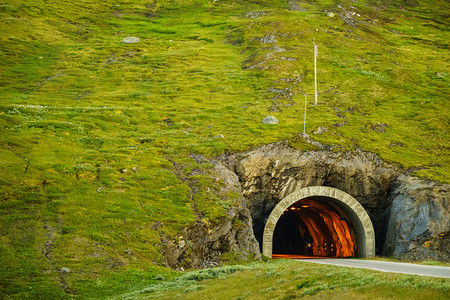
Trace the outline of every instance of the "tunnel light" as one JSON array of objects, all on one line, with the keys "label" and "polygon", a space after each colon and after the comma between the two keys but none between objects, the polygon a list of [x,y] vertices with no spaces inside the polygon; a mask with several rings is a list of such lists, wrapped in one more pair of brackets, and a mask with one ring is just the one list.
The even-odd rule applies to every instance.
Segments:
[{"label": "tunnel light", "polygon": [[308,208],[310,206],[306,205],[302,205],[303,208]]},{"label": "tunnel light", "polygon": [[289,208],[292,210],[293,210],[297,209],[294,207]]}]

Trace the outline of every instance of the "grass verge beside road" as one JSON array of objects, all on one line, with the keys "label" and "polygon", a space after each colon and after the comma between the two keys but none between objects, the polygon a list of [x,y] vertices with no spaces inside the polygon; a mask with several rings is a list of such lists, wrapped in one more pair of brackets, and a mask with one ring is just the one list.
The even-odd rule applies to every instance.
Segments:
[{"label": "grass verge beside road", "polygon": [[450,295],[450,279],[436,278],[379,272],[375,271],[316,264],[279,259],[265,262],[231,266],[188,272],[173,280],[150,286],[118,297],[138,299],[293,299],[309,296],[319,299],[447,299]]}]

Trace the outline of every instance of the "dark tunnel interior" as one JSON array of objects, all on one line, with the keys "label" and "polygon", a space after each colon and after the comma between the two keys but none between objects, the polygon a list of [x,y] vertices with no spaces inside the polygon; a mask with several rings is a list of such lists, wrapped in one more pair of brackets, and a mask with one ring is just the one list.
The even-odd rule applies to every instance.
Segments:
[{"label": "dark tunnel interior", "polygon": [[273,238],[273,255],[295,255],[319,257],[352,257],[356,256],[356,240],[354,230],[351,224],[343,214],[335,207],[331,204],[324,201],[307,199],[302,199],[286,209],[279,219],[275,228]]}]

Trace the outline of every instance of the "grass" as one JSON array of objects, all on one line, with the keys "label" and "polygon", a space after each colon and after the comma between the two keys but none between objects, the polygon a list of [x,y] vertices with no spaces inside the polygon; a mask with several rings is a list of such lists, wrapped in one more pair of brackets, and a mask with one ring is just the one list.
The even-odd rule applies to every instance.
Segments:
[{"label": "grass", "polygon": [[[299,2],[308,12],[289,11],[287,1],[169,1],[40,1],[11,0],[0,5],[0,175],[0,297],[27,298],[107,297],[158,281],[156,275],[175,276],[164,268],[161,238],[177,238],[185,228],[193,224],[199,211],[205,224],[213,224],[225,217],[227,208],[235,204],[236,195],[229,195],[227,202],[219,201],[215,193],[223,183],[213,181],[206,175],[191,179],[190,171],[199,166],[188,155],[194,153],[212,157],[228,152],[235,153],[284,139],[300,150],[313,148],[297,135],[303,131],[303,93],[308,93],[311,104],[313,89],[312,39],[319,45],[319,106],[308,105],[307,133],[316,141],[335,146],[334,151],[352,151],[356,148],[377,153],[388,162],[416,170],[416,175],[449,183],[448,122],[448,23],[444,12],[450,10],[446,1],[423,2],[407,5],[397,1],[343,2],[343,8],[360,14],[355,28],[337,16],[343,10],[331,1]],[[185,179],[197,182],[199,192],[192,198],[190,186],[176,175],[175,165],[181,166]],[[267,126],[260,123],[269,113],[281,120],[277,126]],[[122,39],[128,36],[140,37],[138,44],[123,44]],[[262,43],[261,38],[274,34],[277,43]],[[244,17],[250,11],[263,11],[258,18]],[[312,134],[319,127],[328,127],[325,135]],[[336,16],[329,18],[324,10],[334,11]],[[385,123],[385,133],[374,130]],[[275,45],[286,50],[281,52],[273,51]],[[225,139],[214,138],[222,133]]]},{"label": "grass", "polygon": [[450,279],[436,278],[368,271],[368,270],[322,265],[288,260],[274,260],[267,263],[255,263],[222,267],[205,270],[188,272],[174,279],[136,290],[128,294],[119,295],[118,299],[205,299],[209,298],[220,299],[295,299],[308,296],[320,299],[328,298],[335,299],[424,299],[444,299],[450,295]]}]

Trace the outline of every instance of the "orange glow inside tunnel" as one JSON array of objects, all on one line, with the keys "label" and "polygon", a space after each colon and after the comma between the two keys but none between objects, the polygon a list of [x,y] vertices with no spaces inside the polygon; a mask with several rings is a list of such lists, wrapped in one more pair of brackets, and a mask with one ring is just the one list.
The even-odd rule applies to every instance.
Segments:
[{"label": "orange glow inside tunnel", "polygon": [[354,257],[356,254],[356,247],[354,231],[350,223],[332,204],[322,201],[316,200],[304,199],[295,203],[287,209],[279,219],[275,228],[273,239],[273,258],[285,255],[297,255],[309,257]]}]

